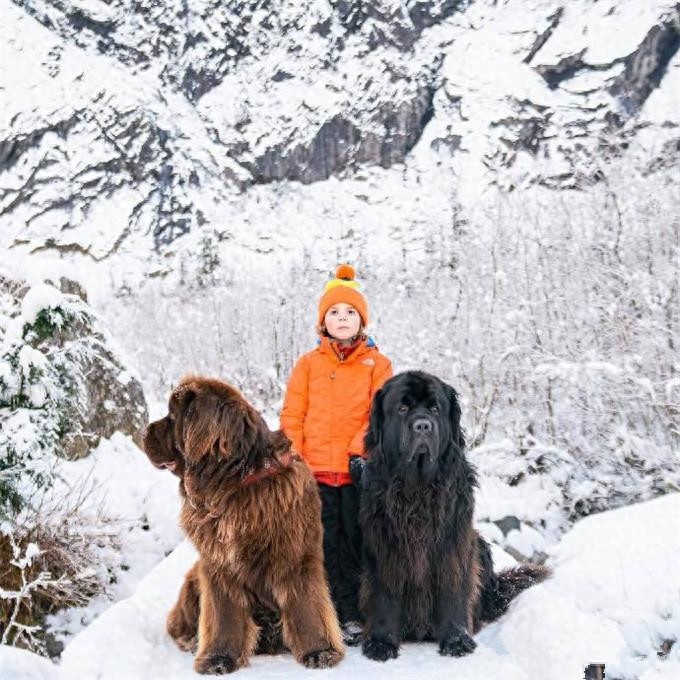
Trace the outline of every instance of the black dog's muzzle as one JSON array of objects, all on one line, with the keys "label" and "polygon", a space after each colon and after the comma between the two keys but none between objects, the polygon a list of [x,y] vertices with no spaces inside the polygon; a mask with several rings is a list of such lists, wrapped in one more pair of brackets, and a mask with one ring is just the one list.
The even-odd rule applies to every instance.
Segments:
[{"label": "black dog's muzzle", "polygon": [[410,426],[409,438],[410,440],[408,463],[412,465],[415,464],[420,470],[424,465],[433,463],[435,458],[435,441],[436,429],[435,424],[432,419],[425,417],[417,417]]}]

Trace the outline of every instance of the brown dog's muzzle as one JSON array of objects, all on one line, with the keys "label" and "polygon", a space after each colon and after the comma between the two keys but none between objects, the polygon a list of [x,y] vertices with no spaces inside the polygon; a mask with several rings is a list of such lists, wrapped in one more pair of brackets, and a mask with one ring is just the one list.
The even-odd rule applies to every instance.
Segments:
[{"label": "brown dog's muzzle", "polygon": [[159,469],[168,469],[174,474],[181,477],[184,471],[184,461],[180,451],[174,444],[173,438],[172,427],[169,418],[167,417],[149,424],[144,432],[143,441],[144,450],[152,464]]}]

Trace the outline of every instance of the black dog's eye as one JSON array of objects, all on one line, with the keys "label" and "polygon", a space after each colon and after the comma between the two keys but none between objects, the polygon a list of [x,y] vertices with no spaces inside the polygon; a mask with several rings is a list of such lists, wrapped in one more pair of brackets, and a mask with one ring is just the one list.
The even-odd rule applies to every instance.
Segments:
[{"label": "black dog's eye", "polygon": [[398,411],[400,414],[404,414],[408,412],[408,406],[404,404],[403,404],[399,406]]},{"label": "black dog's eye", "polygon": [[434,405],[432,407],[431,405],[430,411],[435,414],[439,412],[439,410],[438,406]]}]

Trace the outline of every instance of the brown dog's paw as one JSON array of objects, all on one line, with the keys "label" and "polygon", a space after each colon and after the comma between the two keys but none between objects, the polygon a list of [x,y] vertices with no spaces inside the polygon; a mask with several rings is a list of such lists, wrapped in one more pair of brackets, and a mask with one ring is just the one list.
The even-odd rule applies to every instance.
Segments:
[{"label": "brown dog's paw", "polygon": [[219,675],[233,672],[239,667],[237,663],[231,656],[214,654],[215,655],[209,655],[197,657],[194,662],[194,668],[197,673],[213,675]]},{"label": "brown dog's paw", "polygon": [[389,659],[393,659],[398,657],[398,647],[391,642],[378,638],[368,637],[370,638],[365,639],[362,646],[362,651],[365,656],[373,660],[383,662]]},{"label": "brown dog's paw", "polygon": [[477,645],[470,635],[462,630],[457,630],[450,633],[445,639],[440,642],[439,651],[441,655],[458,657],[466,655],[474,651]]},{"label": "brown dog's paw", "polygon": [[331,648],[310,652],[302,656],[302,663],[305,667],[313,669],[320,669],[333,667],[339,663],[343,656],[341,652]]}]

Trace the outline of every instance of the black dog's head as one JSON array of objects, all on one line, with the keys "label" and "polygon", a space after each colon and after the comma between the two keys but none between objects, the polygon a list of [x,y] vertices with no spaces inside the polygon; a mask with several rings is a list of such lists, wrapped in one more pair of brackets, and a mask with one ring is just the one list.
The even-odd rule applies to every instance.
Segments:
[{"label": "black dog's head", "polygon": [[381,458],[393,474],[397,474],[412,482],[431,482],[439,471],[455,457],[462,454],[465,444],[460,425],[461,412],[455,390],[435,376],[419,371],[409,371],[397,375],[387,381],[374,398],[371,410],[369,427],[364,444],[370,458]]}]

